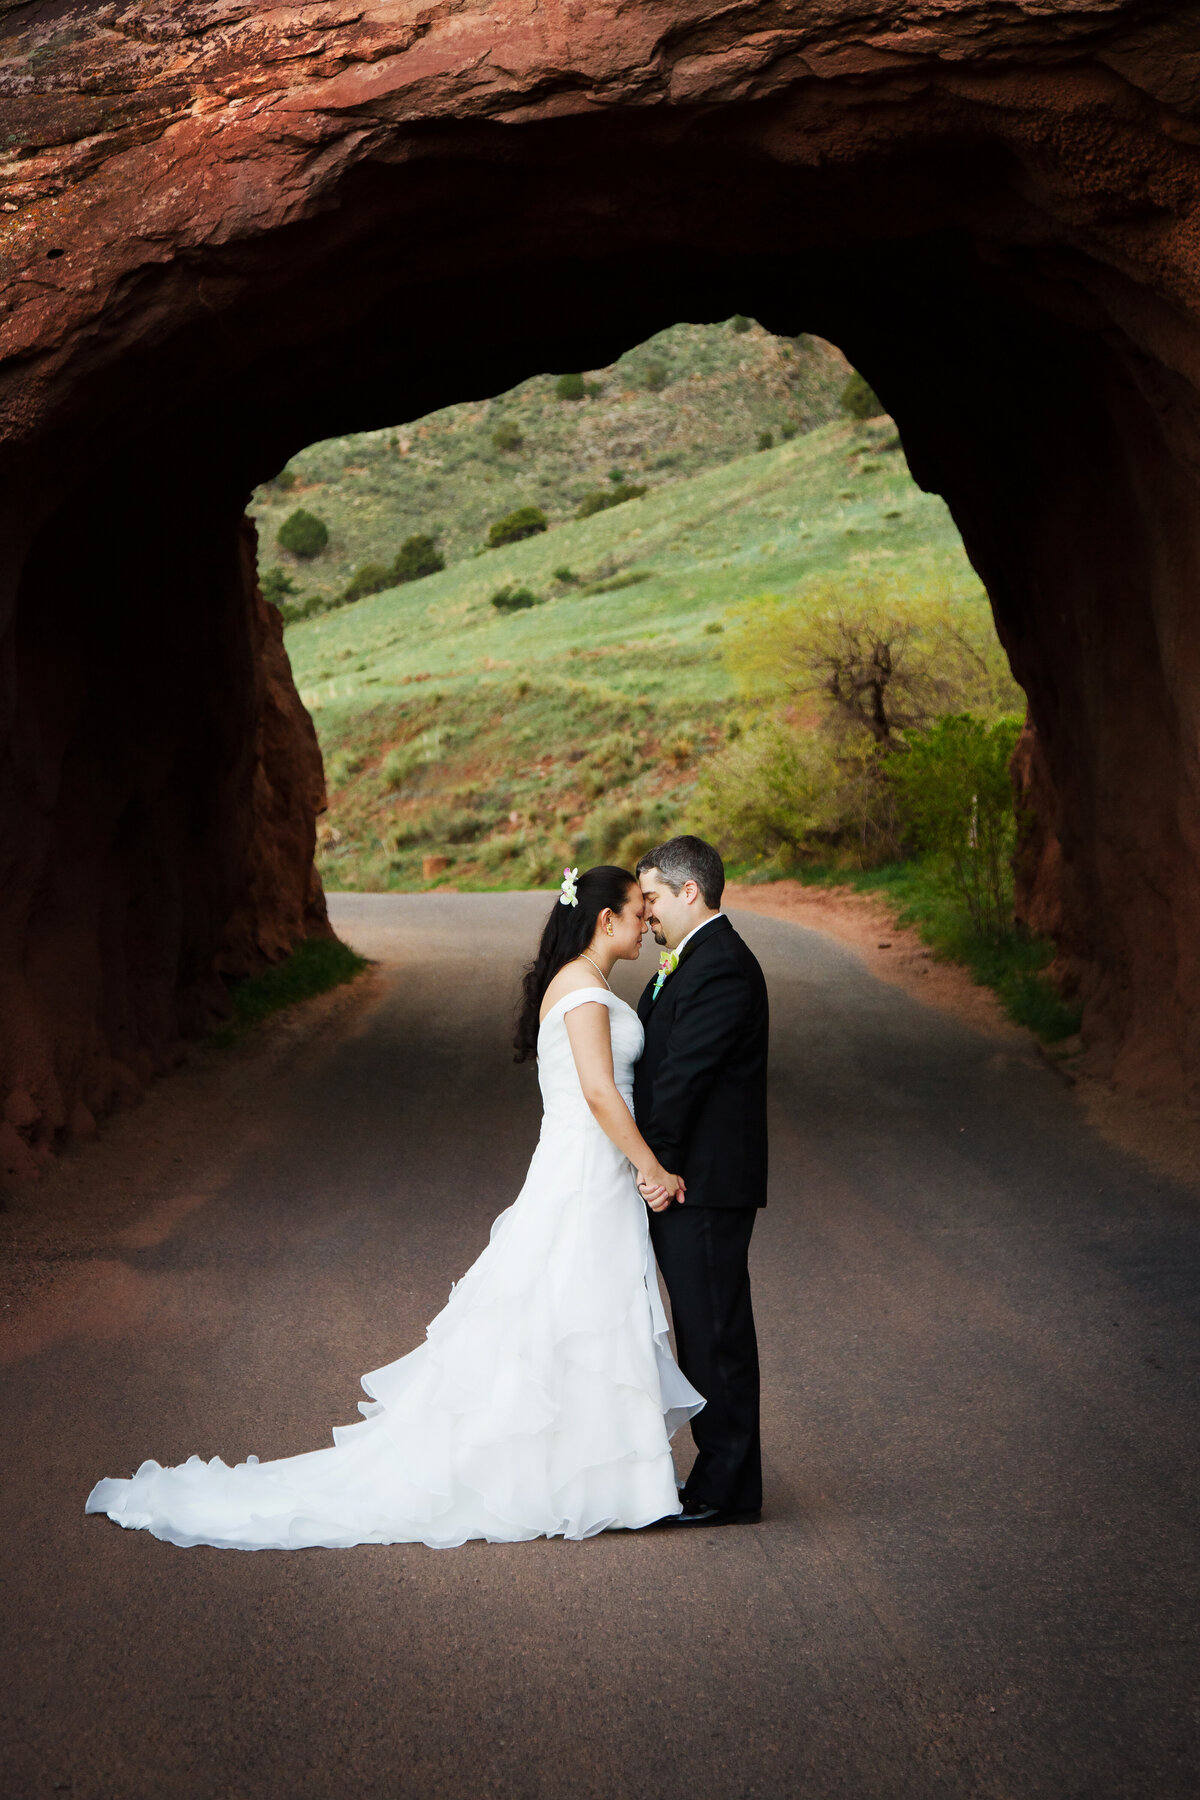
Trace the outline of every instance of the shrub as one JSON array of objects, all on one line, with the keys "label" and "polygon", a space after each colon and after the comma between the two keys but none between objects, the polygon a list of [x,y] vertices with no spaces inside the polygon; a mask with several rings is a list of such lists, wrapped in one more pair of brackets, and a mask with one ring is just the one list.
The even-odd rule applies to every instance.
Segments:
[{"label": "shrub", "polygon": [[297,476],[294,470],[289,467],[285,467],[273,479],[271,485],[280,491],[285,492],[290,491],[296,486]]},{"label": "shrub", "polygon": [[873,390],[862,375],[855,371],[851,375],[842,392],[841,401],[842,410],[847,416],[859,420],[877,417],[885,413],[885,409]]},{"label": "shrub", "polygon": [[387,568],[383,564],[369,562],[360,566],[343,592],[343,600],[350,603],[386,589],[391,583],[392,578]]},{"label": "shrub", "polygon": [[328,530],[324,522],[316,515],[301,508],[294,511],[281,525],[277,534],[277,541],[281,548],[302,559],[309,560],[325,549],[329,540]]},{"label": "shrub", "polygon": [[573,585],[578,582],[578,578],[569,566],[563,565],[555,569],[551,578],[562,585]]},{"label": "shrub", "polygon": [[298,590],[294,581],[281,567],[273,566],[259,573],[259,587],[264,599],[282,611],[288,598],[297,594]]},{"label": "shrub", "polygon": [[514,451],[520,448],[524,441],[521,432],[513,421],[505,420],[498,425],[492,435],[492,442],[495,448],[502,452]]},{"label": "shrub", "polygon": [[431,813],[428,820],[427,833],[431,840],[440,844],[456,845],[474,841],[486,828],[486,820],[478,813],[469,809],[439,809]]},{"label": "shrub", "polygon": [[787,423],[782,426],[780,431],[781,441],[788,442],[794,440],[797,434],[797,428],[795,424]]},{"label": "shrub", "polygon": [[651,392],[659,392],[668,384],[670,377],[669,372],[666,366],[657,362],[652,362],[645,367],[643,374],[643,382],[646,389]]},{"label": "shrub", "polygon": [[557,378],[554,389],[555,397],[561,401],[575,402],[584,399],[587,390],[582,373],[564,373]]},{"label": "shrub", "polygon": [[645,484],[635,484],[622,480],[606,490],[597,489],[585,495],[576,510],[576,519],[586,519],[602,511],[644,495],[649,490]]},{"label": "shrub", "polygon": [[739,313],[734,315],[730,321],[731,330],[736,334],[743,334],[750,330],[752,322],[749,318]]},{"label": "shrub", "polygon": [[979,935],[997,939],[1010,925],[1012,905],[1012,858],[1017,833],[1009,763],[1022,725],[1020,719],[1007,718],[990,725],[968,713],[941,718],[929,731],[911,740],[907,754],[891,761],[902,817],[917,847],[934,858]]},{"label": "shrub", "polygon": [[434,537],[427,534],[415,534],[403,541],[392,565],[391,582],[401,584],[439,572],[445,568],[445,558],[438,548]]},{"label": "shrub", "polygon": [[769,430],[764,430],[758,434],[757,447],[759,451],[763,451],[770,450],[774,445],[774,440],[773,433]]},{"label": "shrub", "polygon": [[579,593],[583,596],[592,596],[615,592],[650,579],[653,572],[649,570],[634,570],[623,574],[614,575],[591,583],[581,588]]},{"label": "shrub", "polygon": [[597,811],[588,821],[586,832],[577,842],[575,848],[581,859],[586,856],[589,862],[617,862],[618,866],[631,867],[645,851],[662,841],[670,814],[668,808],[661,802],[648,806],[636,801],[629,801],[614,807]]},{"label": "shrub", "polygon": [[589,398],[599,398],[603,391],[603,384],[595,380],[591,380],[585,383],[584,388],[585,395]]},{"label": "shrub", "polygon": [[704,763],[696,792],[701,832],[712,837],[726,853],[740,857],[764,857],[783,850],[794,860],[824,856],[841,846],[855,861],[864,858],[864,844],[874,849],[878,837],[873,810],[863,805],[869,796],[853,757],[845,768],[833,743],[822,734],[796,731],[781,719],[770,717],[753,725]]},{"label": "shrub", "polygon": [[705,635],[718,635],[724,632],[724,625],[718,621],[709,621],[703,628]]},{"label": "shrub", "polygon": [[491,596],[491,605],[502,613],[509,613],[530,608],[542,603],[540,597],[526,586],[505,585]]},{"label": "shrub", "polygon": [[488,536],[488,548],[494,548],[517,542],[546,531],[548,523],[545,513],[536,506],[528,505],[517,509],[490,525]]}]

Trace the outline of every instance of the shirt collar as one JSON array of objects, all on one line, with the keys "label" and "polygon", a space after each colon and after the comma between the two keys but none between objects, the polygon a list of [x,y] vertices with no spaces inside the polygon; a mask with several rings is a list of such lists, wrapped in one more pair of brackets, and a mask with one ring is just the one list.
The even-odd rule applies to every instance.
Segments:
[{"label": "shirt collar", "polygon": [[674,953],[677,959],[681,954],[684,948],[694,936],[723,915],[718,911],[695,926],[680,942],[675,948]]}]

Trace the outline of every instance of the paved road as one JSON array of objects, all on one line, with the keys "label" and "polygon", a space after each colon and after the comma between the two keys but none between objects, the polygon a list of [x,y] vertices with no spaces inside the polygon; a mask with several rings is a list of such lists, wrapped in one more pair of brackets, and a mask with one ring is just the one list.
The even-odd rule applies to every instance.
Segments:
[{"label": "paved road", "polygon": [[760,1527],[430,1552],[419,1546],[259,1555],[176,1549],[81,1513],[93,1477],[130,1470],[142,1456],[280,1454],[318,1445],[355,1410],[358,1375],[413,1344],[517,1187],[537,1129],[534,1081],[504,1050],[514,974],[545,901],[521,896],[338,897],[338,927],[386,964],[376,1004],[279,1083],[248,1140],[223,1146],[223,1177],[158,1243],[120,1256],[143,1301],[128,1329],[87,1327],[9,1368],[2,1515],[5,1608],[14,1632],[3,1679],[8,1796],[422,1800],[435,1796],[731,1800],[755,1797],[1192,1796],[1197,1792],[1197,1201],[1097,1141],[1052,1073],[871,980],[846,950],[784,922],[738,917],[767,970],[774,1002],[773,1189],[752,1252],[764,1360],[768,1511]]}]

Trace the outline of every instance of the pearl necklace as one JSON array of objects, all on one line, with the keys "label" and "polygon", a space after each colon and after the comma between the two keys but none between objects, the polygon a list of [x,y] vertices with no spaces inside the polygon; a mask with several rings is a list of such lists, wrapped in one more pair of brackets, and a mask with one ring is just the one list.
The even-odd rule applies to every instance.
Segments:
[{"label": "pearl necklace", "polygon": [[589,955],[585,952],[581,952],[580,955],[583,960],[587,960],[600,976],[606,988],[611,992],[611,987],[604,973]]}]

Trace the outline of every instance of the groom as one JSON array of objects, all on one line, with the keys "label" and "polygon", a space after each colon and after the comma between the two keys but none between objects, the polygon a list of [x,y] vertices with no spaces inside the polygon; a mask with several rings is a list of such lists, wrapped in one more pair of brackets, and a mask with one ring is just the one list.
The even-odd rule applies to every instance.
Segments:
[{"label": "groom", "polygon": [[683,1177],[686,1192],[680,1201],[650,1201],[652,1245],[670,1297],[679,1365],[707,1402],[691,1423],[697,1459],[682,1492],[683,1512],[663,1522],[674,1527],[757,1521],[761,1507],[758,1358],[747,1259],[756,1210],[765,1204],[767,1164],[766,1085],[769,999],[760,965],[720,909],[725,869],[715,848],[695,836],[680,836],[647,853],[636,865],[651,931],[670,954],[638,1003],[646,1044],[635,1071],[634,1108],[639,1129],[665,1168]]}]

